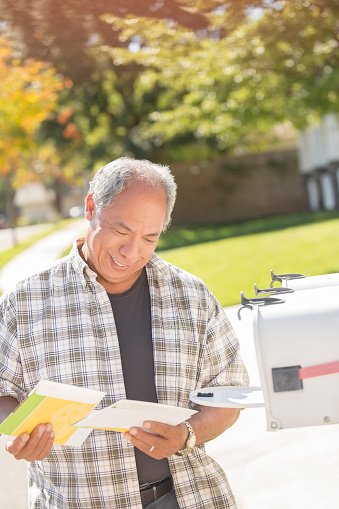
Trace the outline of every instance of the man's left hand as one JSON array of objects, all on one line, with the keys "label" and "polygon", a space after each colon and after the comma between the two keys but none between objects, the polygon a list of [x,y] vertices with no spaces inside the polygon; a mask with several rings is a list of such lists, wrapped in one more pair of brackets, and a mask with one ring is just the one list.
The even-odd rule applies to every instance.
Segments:
[{"label": "man's left hand", "polygon": [[188,435],[187,427],[182,423],[176,426],[166,424],[153,421],[145,421],[142,426],[149,431],[146,431],[136,427],[131,428],[124,436],[128,440],[136,447],[148,455],[158,460],[169,457],[178,451],[184,448]]}]

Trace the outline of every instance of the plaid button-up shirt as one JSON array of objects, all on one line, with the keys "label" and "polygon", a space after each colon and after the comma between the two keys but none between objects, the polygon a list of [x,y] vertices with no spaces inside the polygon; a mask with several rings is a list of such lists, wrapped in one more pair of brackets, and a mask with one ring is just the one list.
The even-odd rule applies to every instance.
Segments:
[{"label": "plaid button-up shirt", "polygon": [[[14,291],[3,296],[0,305],[0,395],[10,395],[22,402],[39,380],[45,379],[103,391],[108,394],[97,408],[104,407],[126,397],[117,334],[110,302],[105,290],[96,280],[96,275],[81,258],[77,250],[85,240],[79,239],[74,245],[70,255],[59,261],[51,268],[27,279],[17,285]],[[163,261],[155,253],[146,267],[150,290],[155,379],[157,394],[159,403],[188,407],[190,391],[203,387],[226,385],[248,385],[247,373],[239,353],[239,345],[231,326],[221,307],[201,280]],[[93,431],[80,447],[54,445],[46,460],[29,463],[29,491],[30,507],[36,509],[92,509],[96,508],[141,509],[141,505],[133,446],[119,432]],[[170,456],[169,461],[179,506],[183,509],[196,509],[235,508],[236,504],[226,477],[220,466],[206,454],[204,446],[197,446],[188,457]]]}]

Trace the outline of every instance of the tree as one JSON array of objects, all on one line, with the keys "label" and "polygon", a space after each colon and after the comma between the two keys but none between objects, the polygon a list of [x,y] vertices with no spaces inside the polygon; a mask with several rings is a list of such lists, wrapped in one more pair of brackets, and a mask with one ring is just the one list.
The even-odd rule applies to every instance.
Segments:
[{"label": "tree", "polygon": [[[149,132],[149,118],[156,125],[157,103],[164,104],[174,96],[170,89],[174,85],[161,78],[166,67],[175,69],[183,58],[199,67],[199,61],[194,63],[194,57],[200,58],[199,48],[203,41],[218,40],[227,36],[246,18],[249,6],[263,6],[268,2],[264,0],[234,0],[226,3],[219,0],[198,1],[184,0],[172,0],[120,1],[114,2],[103,0],[99,2],[77,1],[34,0],[16,3],[0,0],[0,16],[25,45],[27,54],[50,60],[64,73],[72,78],[75,86],[61,95],[61,106],[74,109],[68,124],[61,128],[57,113],[43,124],[41,136],[54,142],[59,153],[63,155],[63,160],[74,155],[73,149],[88,155],[88,165],[99,164],[103,161],[124,154],[130,154],[139,157],[177,157],[193,147],[186,140],[194,138],[194,147],[199,146],[197,155],[211,152],[205,136],[195,137],[200,121],[185,121],[175,136],[160,136]],[[164,45],[164,59],[151,58],[150,49],[155,52]],[[185,92],[180,89],[170,108],[180,106],[180,99]],[[177,144],[176,155],[172,150],[164,151],[165,142]],[[147,81],[151,68],[159,75],[157,80]],[[65,135],[74,132],[82,139],[77,141]],[[132,52],[137,47],[146,54],[141,56]],[[192,50],[192,58],[184,53]]]},{"label": "tree", "polygon": [[[144,95],[151,94],[152,90],[165,88],[156,99],[154,111],[148,118],[144,117],[135,136],[141,142],[160,147],[161,155],[165,157],[215,155],[218,151],[262,148],[271,141],[275,126],[290,122],[299,130],[329,111],[339,111],[338,94],[339,73],[338,58],[338,37],[339,2],[335,0],[316,2],[290,0],[273,4],[262,12],[258,20],[250,16],[227,37],[214,40],[208,39],[197,39],[193,33],[181,33],[177,31],[171,42],[168,32],[165,37],[152,26],[147,28],[147,20],[135,22],[137,33],[142,33],[144,47],[148,47],[148,52],[141,49],[134,55],[124,49],[113,48],[109,51],[117,58],[128,60],[135,59],[145,67],[145,73],[140,76],[143,83]],[[125,19],[125,29],[130,37],[132,29]],[[171,149],[175,145],[175,155]]]},{"label": "tree", "polygon": [[[74,82],[75,86],[61,94],[61,111],[73,111],[63,124],[58,113],[44,122],[41,136],[53,141],[65,164],[77,153],[86,154],[83,165],[99,164],[123,154],[167,160],[212,157],[222,152],[262,148],[274,138],[274,126],[291,121],[298,129],[325,112],[337,109],[338,38],[337,34],[338,0],[305,1],[295,0],[233,0],[225,1],[158,0],[111,2],[104,0],[97,3],[42,0],[14,4],[0,0],[0,16],[12,23],[18,37],[26,40],[26,51],[52,59]],[[76,9],[79,15],[73,16]]]},{"label": "tree", "polygon": [[[174,26],[172,31],[168,29],[170,23],[159,20],[157,22],[144,18],[135,19],[131,25],[130,18],[110,20],[119,28],[123,38],[131,38],[137,34],[143,34],[137,51],[133,52],[125,48],[106,48],[105,50],[117,65],[125,69],[133,64],[139,67],[137,78],[134,82],[134,87],[129,96],[131,101],[142,109],[139,120],[129,133],[128,139],[134,153],[152,154],[152,158],[168,160],[212,157],[251,142],[251,136],[254,129],[258,132],[254,141],[258,142],[267,128],[263,118],[251,115],[251,109],[246,107],[251,97],[251,87],[247,90],[240,73],[238,60],[242,57],[239,48],[239,39],[247,27],[238,28],[230,37],[223,39],[215,39],[201,38],[198,34],[178,26]],[[217,27],[226,16],[216,12],[213,22]],[[248,29],[254,25],[253,19],[249,18],[247,22]],[[246,43],[245,38],[241,46],[242,52]],[[250,78],[251,72],[245,75]]]},{"label": "tree", "polygon": [[34,168],[31,164],[38,148],[37,133],[41,123],[56,106],[59,92],[64,86],[63,80],[57,74],[55,69],[45,63],[30,59],[24,60],[21,54],[20,47],[16,47],[10,44],[4,39],[0,39],[0,81],[1,85],[0,106],[0,130],[1,134],[0,145],[0,174],[3,179],[5,190],[7,212],[11,227],[15,227],[15,217],[13,203],[15,189],[30,180],[35,178]]},{"label": "tree", "polygon": [[[248,68],[252,69],[260,88],[259,93],[251,94],[251,99],[254,106],[253,96],[256,97],[256,114],[266,119],[290,119],[297,128],[305,127],[308,123],[312,123],[325,113],[339,110],[338,92],[339,74],[339,35],[338,30],[339,0],[303,1],[290,0],[280,2],[280,8],[268,10],[258,22],[246,30],[244,39],[238,36],[236,56],[237,64],[242,77],[244,86],[250,86],[254,76],[248,76]],[[252,91],[256,88],[252,82]]]},{"label": "tree", "polygon": [[[118,26],[109,24],[109,19],[132,19],[147,18],[151,21],[165,20],[193,31],[205,37],[217,35],[223,37],[231,32],[246,16],[249,7],[266,5],[268,0],[230,0],[226,2],[219,0],[99,0],[95,2],[91,0],[18,0],[14,2],[7,0],[0,0],[0,18],[25,44],[30,56],[40,60],[50,61],[62,72],[76,82],[85,80],[89,73],[102,68],[102,60],[93,60],[90,49],[103,46],[128,48],[132,39],[122,37]],[[227,7],[226,17],[227,25],[220,23],[219,25],[211,24],[211,18],[215,12],[223,13],[225,6]],[[271,4],[279,0],[270,0]]]}]

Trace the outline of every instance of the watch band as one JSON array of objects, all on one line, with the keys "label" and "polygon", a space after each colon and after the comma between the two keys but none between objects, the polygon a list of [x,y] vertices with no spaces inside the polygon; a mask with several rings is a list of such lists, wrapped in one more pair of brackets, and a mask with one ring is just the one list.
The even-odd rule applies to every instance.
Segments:
[{"label": "watch band", "polygon": [[184,449],[180,450],[175,453],[178,456],[185,456],[189,454],[191,452],[195,445],[196,441],[196,436],[194,431],[191,425],[188,421],[183,421],[183,424],[185,424],[188,430],[189,434],[185,445],[187,446]]}]

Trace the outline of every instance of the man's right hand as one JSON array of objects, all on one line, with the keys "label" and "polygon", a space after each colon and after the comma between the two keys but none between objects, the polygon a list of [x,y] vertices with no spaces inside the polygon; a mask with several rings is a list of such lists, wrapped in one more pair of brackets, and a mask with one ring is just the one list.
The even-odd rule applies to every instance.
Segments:
[{"label": "man's right hand", "polygon": [[54,433],[52,429],[52,425],[50,423],[46,424],[40,424],[34,429],[30,435],[27,433],[23,433],[12,442],[6,442],[6,450],[18,460],[24,459],[29,462],[43,459],[50,453],[54,440]]}]

